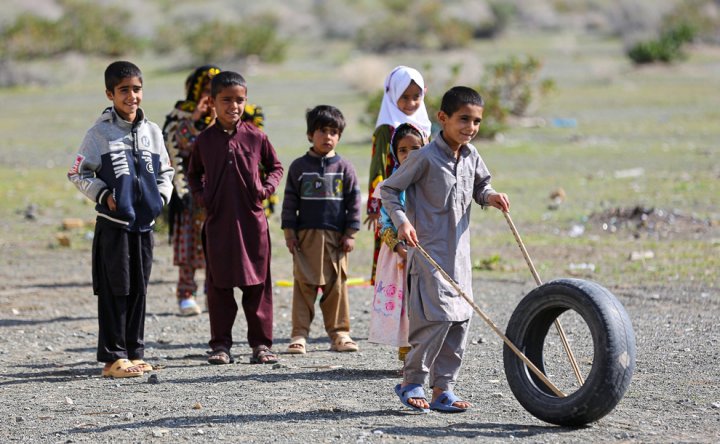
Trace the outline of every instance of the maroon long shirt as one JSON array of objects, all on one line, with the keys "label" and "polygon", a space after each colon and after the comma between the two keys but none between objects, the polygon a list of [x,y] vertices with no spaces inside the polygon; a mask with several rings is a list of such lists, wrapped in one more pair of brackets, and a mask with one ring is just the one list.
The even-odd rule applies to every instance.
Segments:
[{"label": "maroon long shirt", "polygon": [[[265,282],[270,262],[270,244],[268,224],[261,202],[275,191],[283,175],[283,168],[272,145],[265,134],[250,123],[240,122],[232,136],[216,124],[208,128],[199,135],[191,154],[188,171],[188,182],[195,201],[206,208],[207,216],[204,227],[206,239],[206,259],[215,287],[228,288],[261,284]],[[264,180],[259,172],[262,165],[265,174]]]}]

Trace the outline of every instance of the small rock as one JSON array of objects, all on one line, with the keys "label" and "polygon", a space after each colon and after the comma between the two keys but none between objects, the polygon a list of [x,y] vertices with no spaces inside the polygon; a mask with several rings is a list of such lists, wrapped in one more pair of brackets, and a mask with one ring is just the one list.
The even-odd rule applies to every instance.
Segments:
[{"label": "small rock", "polygon": [[147,382],[151,384],[155,384],[159,383],[159,381],[157,375],[158,374],[151,374],[148,378]]},{"label": "small rock", "polygon": [[134,418],[134,414],[131,412],[129,412],[124,415],[124,419],[128,420],[132,420]]},{"label": "small rock", "polygon": [[196,435],[203,435],[206,433],[201,429],[197,429],[195,432]]},{"label": "small rock", "polygon": [[566,194],[565,190],[561,187],[559,187],[551,192],[549,196],[550,199],[555,203],[559,205],[560,203],[564,202],[566,198]]},{"label": "small rock", "polygon": [[579,224],[574,224],[576,225],[573,225],[568,233],[569,237],[574,238],[575,238],[579,237],[583,235],[585,231],[585,227],[584,226]]},{"label": "small rock", "polygon": [[66,397],[65,400],[66,404],[71,405],[75,404],[74,403],[74,402],[70,397]]},{"label": "small rock", "polygon": [[38,208],[36,204],[29,204],[26,208],[24,213],[25,219],[29,220],[33,220],[37,219],[37,210]]},{"label": "small rock", "polygon": [[201,403],[197,402],[193,405],[192,409],[198,410],[202,409],[202,407]]},{"label": "small rock", "polygon": [[154,430],[152,433],[153,437],[161,437],[168,436],[169,434],[169,430],[167,429],[157,429],[159,430]]},{"label": "small rock", "polygon": [[570,273],[575,275],[583,271],[591,272],[591,273],[595,271],[595,265],[592,263],[571,263],[568,268],[568,269]]},{"label": "small rock", "polygon": [[85,224],[85,223],[82,219],[76,218],[67,218],[63,219],[62,224],[63,229],[68,230],[76,228],[82,228]]},{"label": "small rock", "polygon": [[720,409],[720,402],[715,402],[711,404],[711,407],[715,409]]},{"label": "small rock", "polygon": [[629,168],[631,169],[620,170],[614,171],[614,177],[617,179],[635,178],[638,177],[643,176],[645,172],[644,168]]},{"label": "small rock", "polygon": [[18,422],[24,422],[25,420],[25,418],[21,416],[19,416],[15,418],[15,421]]},{"label": "small rock", "polygon": [[384,434],[385,433],[381,430],[375,430],[372,432],[375,436],[376,435],[380,436]]},{"label": "small rock", "polygon": [[634,261],[636,261],[650,259],[654,258],[654,252],[649,250],[647,251],[633,251],[629,256],[629,260]]},{"label": "small rock", "polygon": [[63,233],[56,233],[55,237],[59,245],[63,247],[70,247],[71,243],[71,239],[70,238],[67,234]]}]

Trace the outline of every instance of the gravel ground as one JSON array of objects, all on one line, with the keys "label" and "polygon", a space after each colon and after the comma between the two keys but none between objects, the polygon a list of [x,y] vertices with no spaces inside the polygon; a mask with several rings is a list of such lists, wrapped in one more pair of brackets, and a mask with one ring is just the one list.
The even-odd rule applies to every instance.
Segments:
[{"label": "gravel ground", "polygon": [[[94,361],[97,329],[95,298],[91,295],[89,253],[66,249],[16,249],[4,244],[0,286],[0,383],[2,396],[0,434],[5,442],[159,442],[222,440],[241,442],[313,442],[459,441],[469,438],[479,441],[516,440],[539,442],[635,441],[640,442],[720,442],[720,373],[716,364],[720,361],[720,294],[716,288],[697,288],[677,283],[672,286],[611,288],[630,314],[637,337],[638,356],[635,377],[623,400],[610,415],[584,428],[564,428],[543,423],[526,412],[512,396],[503,372],[502,343],[478,317],[473,318],[471,341],[456,392],[474,404],[473,409],[461,415],[414,414],[402,407],[392,390],[399,379],[395,350],[366,342],[371,289],[353,286],[350,293],[354,335],[362,351],[345,355],[328,351],[320,320],[316,319],[306,356],[283,355],[279,365],[250,365],[243,317],[236,322],[235,365],[211,366],[205,362],[209,332],[207,313],[193,318],[176,317],[173,293],[174,273],[167,244],[158,241],[146,323],[147,360],[156,366],[157,384],[145,377],[116,380],[100,378],[100,365]],[[520,298],[534,287],[528,282],[476,281],[474,286],[478,303],[502,329]],[[291,288],[275,289],[276,350],[283,351],[289,341]]]}]

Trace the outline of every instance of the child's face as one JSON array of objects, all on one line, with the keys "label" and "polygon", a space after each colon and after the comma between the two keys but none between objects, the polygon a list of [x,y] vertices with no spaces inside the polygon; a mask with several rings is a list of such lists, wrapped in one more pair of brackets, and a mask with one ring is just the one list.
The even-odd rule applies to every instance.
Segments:
[{"label": "child's face", "polygon": [[414,114],[420,107],[423,101],[423,92],[419,86],[415,82],[411,82],[410,84],[399,98],[397,102],[397,107],[405,114],[409,116]]},{"label": "child's face", "polygon": [[113,91],[106,90],[106,97],[113,102],[113,106],[120,117],[125,120],[130,122],[134,122],[143,96],[142,82],[139,77],[127,77],[122,79],[120,83],[114,87]]},{"label": "child's face", "polygon": [[234,85],[223,88],[216,96],[210,98],[211,104],[215,109],[217,116],[217,120],[223,129],[232,130],[236,127],[243,113],[247,99],[246,88],[238,85]]},{"label": "child's face", "polygon": [[418,149],[422,147],[422,142],[420,138],[416,135],[412,134],[408,134],[397,142],[396,153],[397,159],[399,164],[401,164],[406,160],[410,153],[410,152]]},{"label": "child's face", "polygon": [[313,145],[312,150],[317,154],[324,156],[331,152],[335,147],[340,139],[341,133],[338,128],[328,127],[324,127],[315,130],[309,137]]},{"label": "child's face", "polygon": [[462,106],[450,116],[441,110],[437,115],[443,130],[442,134],[443,138],[453,151],[457,151],[461,146],[468,143],[477,135],[483,114],[483,108],[477,105],[466,104]]}]

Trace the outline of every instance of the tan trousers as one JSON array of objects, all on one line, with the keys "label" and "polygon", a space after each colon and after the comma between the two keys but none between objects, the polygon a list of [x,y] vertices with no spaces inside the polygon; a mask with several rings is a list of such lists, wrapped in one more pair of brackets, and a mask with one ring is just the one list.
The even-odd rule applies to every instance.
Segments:
[{"label": "tan trousers", "polygon": [[[340,334],[349,333],[350,327],[347,285],[330,283],[320,287],[322,291],[319,305],[322,313],[326,331],[332,342]],[[318,285],[306,284],[295,281],[294,286],[292,308],[292,336],[308,337],[311,325],[315,315],[315,302],[317,298]]]},{"label": "tan trousers", "polygon": [[340,241],[341,234],[327,230],[302,230],[297,234],[301,250],[294,254],[295,270],[292,309],[292,336],[308,337],[311,325],[315,315],[315,305],[319,288],[323,292],[319,303],[323,317],[325,330],[332,341],[340,334],[348,334],[350,329],[349,303],[347,285],[347,254],[341,250]]}]

